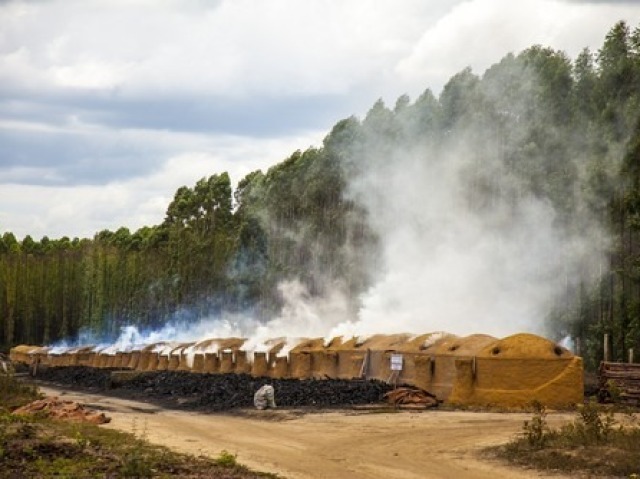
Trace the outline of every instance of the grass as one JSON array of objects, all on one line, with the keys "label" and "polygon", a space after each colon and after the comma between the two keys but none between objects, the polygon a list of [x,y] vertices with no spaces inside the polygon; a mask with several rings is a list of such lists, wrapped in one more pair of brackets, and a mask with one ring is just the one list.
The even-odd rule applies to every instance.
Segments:
[{"label": "grass", "polygon": [[571,422],[559,428],[552,428],[548,426],[545,408],[537,402],[533,404],[533,417],[524,423],[520,435],[506,445],[490,449],[494,454],[501,458],[518,465],[545,470],[552,470],[575,474],[585,473],[594,476],[637,477],[640,473],[640,426],[637,413],[629,410],[617,414],[618,420],[611,409],[606,409],[594,402],[589,402],[578,408],[575,419]]},{"label": "grass", "polygon": [[215,463],[220,466],[226,468],[233,468],[238,466],[236,459],[238,454],[232,454],[225,450],[222,450],[219,455],[215,460]]},{"label": "grass", "polygon": [[0,376],[0,474],[0,478],[16,478],[20,477],[39,478],[83,478],[92,477],[115,478],[218,478],[231,479],[270,478],[275,479],[280,476],[252,471],[236,462],[237,456],[223,450],[217,458],[197,457],[175,453],[166,448],[147,443],[145,430],[139,431],[135,422],[132,427],[133,433],[124,433],[89,424],[51,420],[40,416],[20,416],[10,413],[16,408],[42,396],[35,388],[23,385],[14,376]]},{"label": "grass", "polygon": [[0,412],[8,412],[17,408],[34,400],[41,398],[43,396],[38,392],[37,387],[26,385],[17,380],[13,374],[4,374],[0,373]]}]

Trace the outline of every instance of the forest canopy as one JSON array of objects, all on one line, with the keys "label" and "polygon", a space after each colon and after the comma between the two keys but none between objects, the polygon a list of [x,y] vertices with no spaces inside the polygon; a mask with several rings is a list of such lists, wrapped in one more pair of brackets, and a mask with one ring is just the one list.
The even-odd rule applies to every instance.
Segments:
[{"label": "forest canopy", "polygon": [[[602,354],[601,335],[609,332],[615,357],[622,360],[627,349],[640,346],[640,30],[620,22],[612,27],[597,53],[585,49],[573,60],[561,51],[537,45],[503,58],[480,76],[467,68],[452,77],[438,96],[428,89],[414,100],[403,94],[391,108],[379,99],[363,118],[350,117],[337,122],[319,147],[297,152],[265,172],[255,171],[239,181],[234,190],[227,172],[214,173],[176,191],[162,223],[131,232],[127,228],[99,231],[90,239],[16,237],[9,231],[0,231],[0,350],[22,343],[49,344],[90,332],[96,337],[115,338],[125,325],[154,329],[177,317],[185,321],[225,314],[246,314],[263,324],[280,315],[285,304],[283,285],[295,282],[309,298],[340,297],[340,310],[332,309],[327,330],[343,321],[358,321],[361,311],[374,318],[375,295],[395,295],[385,279],[391,269],[412,274],[410,289],[420,298],[421,291],[460,277],[451,275],[456,268],[485,285],[469,296],[464,288],[451,290],[473,303],[466,309],[443,311],[466,316],[510,295],[538,322],[537,329],[555,337],[579,337],[588,366],[594,366]],[[517,315],[517,307],[509,303],[501,309],[490,305],[490,315]],[[481,319],[467,334],[484,331]],[[416,299],[405,291],[397,299]]]}]

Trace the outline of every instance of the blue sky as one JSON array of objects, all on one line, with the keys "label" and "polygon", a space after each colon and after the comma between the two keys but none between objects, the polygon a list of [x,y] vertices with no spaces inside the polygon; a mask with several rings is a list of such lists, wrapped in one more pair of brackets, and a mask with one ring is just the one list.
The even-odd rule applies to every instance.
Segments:
[{"label": "blue sky", "polygon": [[91,237],[97,231],[125,226],[132,229],[160,223],[176,189],[211,174],[228,170],[234,183],[256,168],[266,169],[296,150],[319,144],[333,124],[350,114],[363,115],[379,97],[392,105],[398,96],[407,92],[413,99],[429,87],[437,94],[451,75],[470,65],[478,75],[506,54],[537,44],[558,48],[574,58],[585,46],[597,50],[614,22],[625,19],[632,27],[640,26],[640,1],[498,0],[391,0],[220,0],[216,1],[96,0],[0,2],[0,233],[11,230],[19,237]]}]

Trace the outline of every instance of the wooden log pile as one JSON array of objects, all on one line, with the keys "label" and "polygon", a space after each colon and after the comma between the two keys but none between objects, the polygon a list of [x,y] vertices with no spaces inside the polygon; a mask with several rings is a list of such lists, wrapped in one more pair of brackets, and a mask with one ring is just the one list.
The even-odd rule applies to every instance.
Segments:
[{"label": "wooden log pile", "polygon": [[439,403],[436,396],[422,389],[410,387],[399,387],[384,394],[384,398],[387,402],[395,407],[402,408],[426,408],[437,407]]},{"label": "wooden log pile", "polygon": [[601,402],[615,402],[617,401],[630,404],[640,405],[640,364],[628,363],[616,363],[602,361],[599,370],[599,391],[598,396]]}]

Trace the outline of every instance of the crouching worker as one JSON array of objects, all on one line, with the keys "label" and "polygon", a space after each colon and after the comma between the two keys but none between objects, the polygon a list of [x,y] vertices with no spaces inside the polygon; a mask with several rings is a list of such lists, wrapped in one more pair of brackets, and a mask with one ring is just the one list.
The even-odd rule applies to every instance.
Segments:
[{"label": "crouching worker", "polygon": [[269,385],[263,385],[254,395],[254,404],[257,409],[262,410],[269,408],[276,408],[275,399],[275,395],[273,386]]}]

